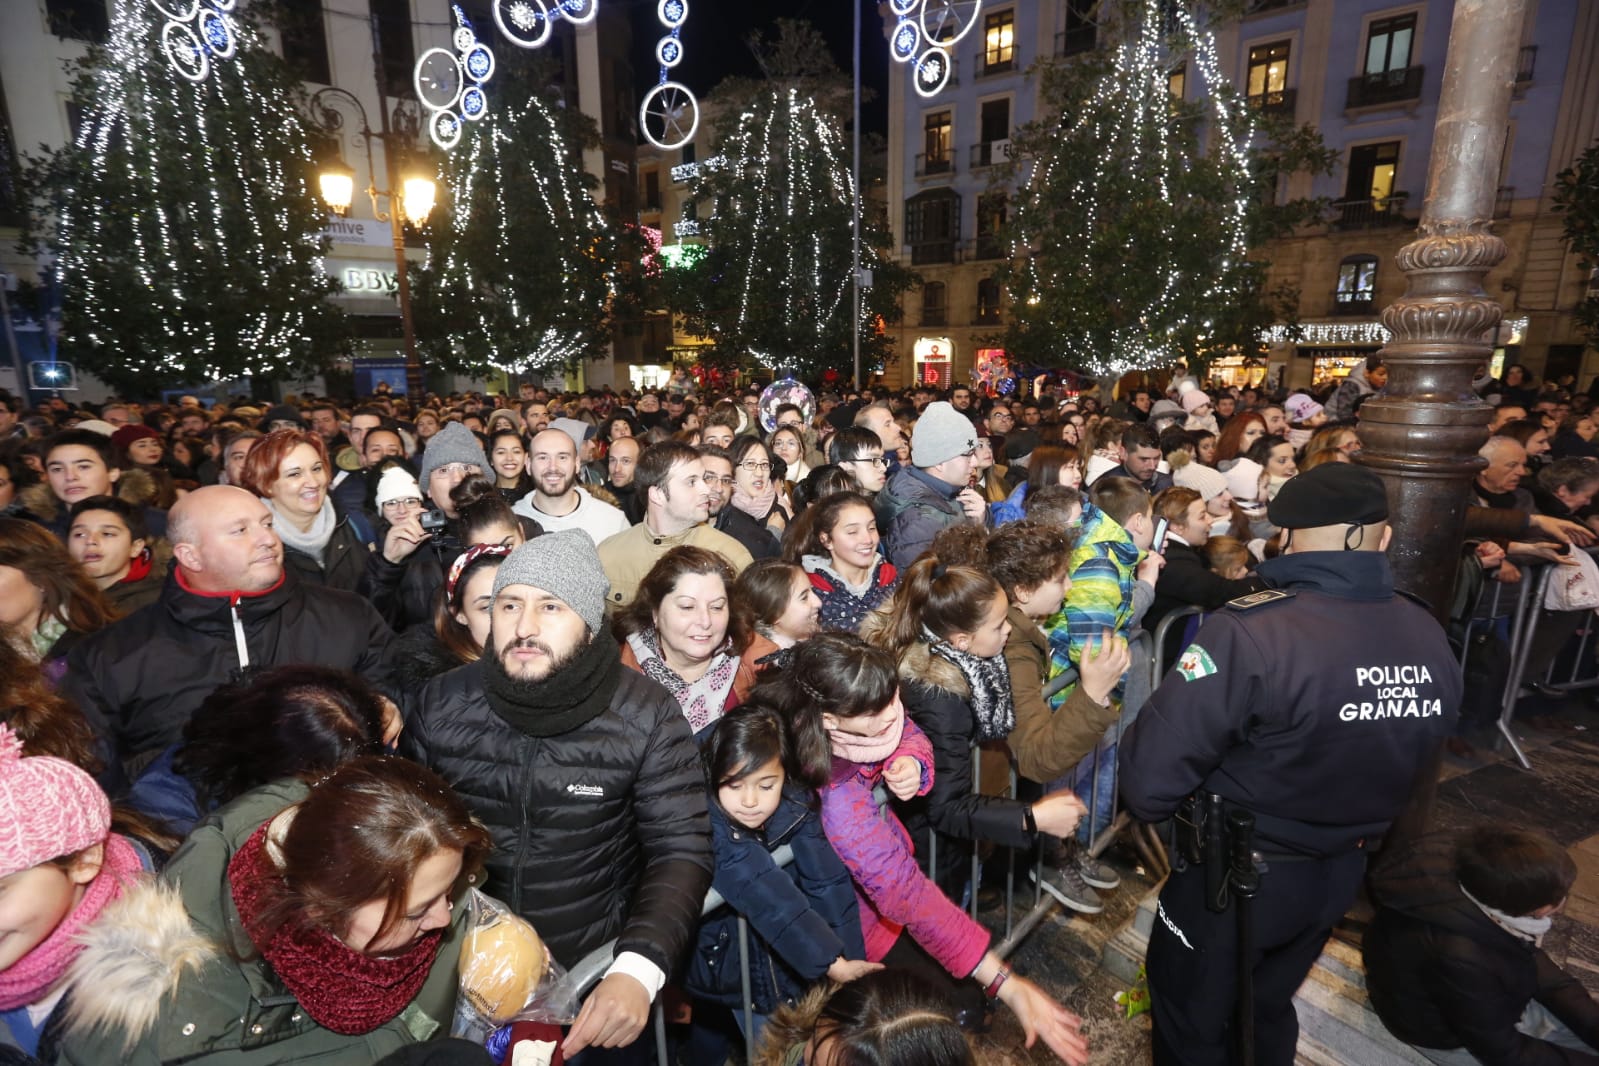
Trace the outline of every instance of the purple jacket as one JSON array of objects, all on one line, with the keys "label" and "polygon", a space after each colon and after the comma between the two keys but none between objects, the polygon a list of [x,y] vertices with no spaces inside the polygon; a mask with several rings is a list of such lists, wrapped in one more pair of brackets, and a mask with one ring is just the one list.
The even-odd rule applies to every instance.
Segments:
[{"label": "purple jacket", "polygon": [[[949,900],[917,866],[910,837],[893,812],[876,804],[872,793],[882,774],[883,763],[859,764],[834,758],[831,784],[821,792],[821,818],[826,836],[853,877],[868,961],[881,961],[904,930],[918,943],[956,978],[969,977],[987,951],[991,935]],[[933,765],[932,745],[914,723],[906,721],[901,746],[892,758],[908,753],[926,768]]]}]

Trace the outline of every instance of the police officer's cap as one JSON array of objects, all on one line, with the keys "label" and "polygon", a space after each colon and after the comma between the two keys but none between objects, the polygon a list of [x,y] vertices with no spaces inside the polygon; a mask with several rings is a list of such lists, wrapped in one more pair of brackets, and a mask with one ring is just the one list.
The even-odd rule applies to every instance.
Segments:
[{"label": "police officer's cap", "polygon": [[1301,529],[1354,524],[1364,525],[1387,521],[1388,505],[1384,484],[1378,476],[1366,467],[1344,462],[1328,462],[1289,479],[1268,506],[1268,518],[1276,526],[1286,529]]}]

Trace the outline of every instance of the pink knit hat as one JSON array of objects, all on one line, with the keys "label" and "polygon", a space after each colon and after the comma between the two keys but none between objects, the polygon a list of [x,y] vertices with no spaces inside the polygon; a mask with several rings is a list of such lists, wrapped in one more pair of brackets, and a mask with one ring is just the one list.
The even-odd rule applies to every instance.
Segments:
[{"label": "pink knit hat", "polygon": [[110,832],[111,812],[107,797],[89,773],[64,760],[47,756],[23,756],[21,740],[8,725],[0,724],[0,878],[104,842]]},{"label": "pink knit hat", "polygon": [[1257,503],[1260,487],[1259,480],[1265,469],[1258,463],[1246,458],[1239,458],[1228,470],[1225,475],[1228,487],[1235,499],[1242,503]]},{"label": "pink knit hat", "polygon": [[1202,406],[1209,405],[1211,401],[1207,394],[1197,389],[1193,389],[1183,393],[1181,397],[1181,404],[1185,412],[1192,413]]}]

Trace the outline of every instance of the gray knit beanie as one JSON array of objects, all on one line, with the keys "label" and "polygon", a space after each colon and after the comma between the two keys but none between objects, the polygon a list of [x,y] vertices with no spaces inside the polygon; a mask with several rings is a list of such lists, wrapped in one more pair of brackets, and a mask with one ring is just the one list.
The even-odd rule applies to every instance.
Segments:
[{"label": "gray knit beanie", "polygon": [[493,587],[496,597],[506,586],[518,584],[531,586],[552,594],[565,603],[585,621],[591,634],[599,631],[604,624],[605,606],[610,587],[591,537],[578,528],[544,534],[526,542],[511,553],[497,571]]},{"label": "gray knit beanie", "polygon": [[445,425],[427,443],[423,454],[419,482],[425,496],[432,473],[438,468],[454,463],[460,463],[477,466],[481,472],[487,474],[490,470],[490,465],[481,444],[471,430],[456,421]]},{"label": "gray knit beanie", "polygon": [[927,469],[969,452],[976,446],[977,432],[972,422],[946,401],[938,401],[929,404],[916,422],[912,434],[912,462],[917,468]]}]

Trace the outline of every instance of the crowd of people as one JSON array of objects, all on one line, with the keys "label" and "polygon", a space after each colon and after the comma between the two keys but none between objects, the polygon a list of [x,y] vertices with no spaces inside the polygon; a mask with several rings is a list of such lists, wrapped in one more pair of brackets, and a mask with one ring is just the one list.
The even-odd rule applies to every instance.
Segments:
[{"label": "crowd of people", "polygon": [[[964,388],[820,392],[813,407],[762,408],[758,390],[713,396],[692,388],[429,397],[424,405],[383,391],[352,405],[50,402],[28,411],[0,396],[0,1062],[487,1062],[451,1034],[472,893],[487,893],[532,925],[554,961],[569,969],[599,951],[600,980],[568,1027],[559,1052],[580,1066],[655,1061],[641,1033],[669,985],[689,1002],[691,1021],[673,1029],[680,1062],[722,1062],[741,1043],[761,1049],[763,1063],[976,1062],[963,1032],[984,1030],[1000,1006],[1065,1063],[1089,1060],[1078,1018],[994,952],[994,937],[964,909],[981,887],[973,865],[999,848],[1037,856],[1038,888],[1081,915],[1098,915],[1122,881],[1092,835],[1110,824],[1118,790],[1151,821],[1225,764],[1227,700],[1216,697],[1215,760],[1204,767],[1158,726],[1182,716],[1167,682],[1151,698],[1150,661],[1191,675],[1197,618],[1170,627],[1165,648],[1150,639],[1162,619],[1187,606],[1214,613],[1296,581],[1353,602],[1304,553],[1338,552],[1323,526],[1385,590],[1385,514],[1351,462],[1359,450],[1358,407],[1381,392],[1386,371],[1374,357],[1329,395],[1204,386],[1180,377],[1114,400],[1049,391],[1017,401]],[[1517,582],[1528,561],[1572,562],[1558,547],[1592,542],[1599,450],[1590,399],[1502,387],[1460,563],[1463,589]],[[1440,1011],[1400,1034],[1423,1048],[1465,1049],[1487,1063],[1505,1025],[1454,1026]],[[1438,693],[1461,712],[1451,744],[1468,754],[1489,721],[1454,689]],[[1393,781],[1438,727],[1454,727],[1455,708],[1392,742]],[[1005,752],[1020,780],[1014,795],[974,779],[973,759]],[[1372,789],[1360,808],[1360,834],[1380,833],[1403,788]],[[1575,612],[1550,612],[1534,655],[1552,658],[1575,629]],[[1463,640],[1485,597],[1465,592],[1455,614]],[[1593,1043],[1592,1016],[1557,1018]],[[1156,1014],[1178,1048],[1177,1014]]]}]

